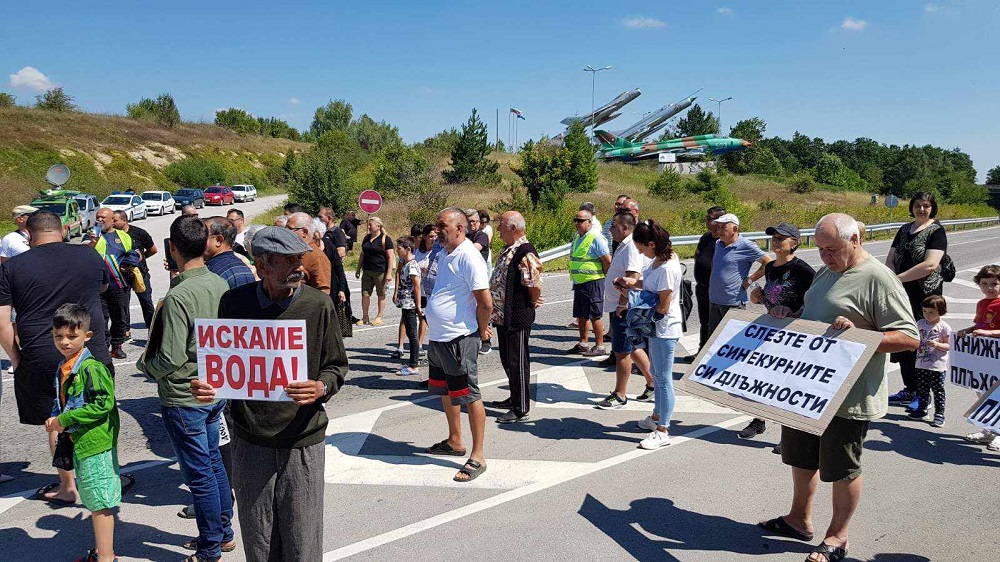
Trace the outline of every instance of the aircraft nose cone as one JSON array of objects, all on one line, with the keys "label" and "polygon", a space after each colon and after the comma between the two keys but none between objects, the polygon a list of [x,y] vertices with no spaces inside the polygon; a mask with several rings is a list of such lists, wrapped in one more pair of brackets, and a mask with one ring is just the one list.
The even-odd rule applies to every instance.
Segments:
[{"label": "aircraft nose cone", "polygon": [[741,146],[747,147],[751,147],[752,145],[753,144],[749,141],[743,140],[741,142]]}]

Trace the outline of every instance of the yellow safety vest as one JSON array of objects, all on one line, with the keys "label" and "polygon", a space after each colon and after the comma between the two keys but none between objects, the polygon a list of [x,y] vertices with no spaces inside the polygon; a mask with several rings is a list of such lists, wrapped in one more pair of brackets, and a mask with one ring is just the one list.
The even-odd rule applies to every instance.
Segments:
[{"label": "yellow safety vest", "polygon": [[595,240],[596,232],[592,229],[588,234],[582,237],[577,237],[573,242],[571,247],[570,262],[570,273],[571,279],[574,284],[579,284],[591,281],[604,279],[605,275],[602,265],[602,260],[598,258],[593,258],[589,257],[589,251]]}]

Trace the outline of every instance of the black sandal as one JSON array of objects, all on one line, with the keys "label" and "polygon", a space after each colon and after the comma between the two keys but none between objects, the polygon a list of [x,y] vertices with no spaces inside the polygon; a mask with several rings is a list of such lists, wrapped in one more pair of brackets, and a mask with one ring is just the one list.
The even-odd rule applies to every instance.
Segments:
[{"label": "black sandal", "polygon": [[59,482],[54,482],[38,489],[35,493],[35,498],[44,501],[48,502],[61,507],[75,506],[77,502],[54,497],[46,497],[45,494],[61,486]]},{"label": "black sandal", "polygon": [[120,474],[120,478],[122,481],[121,488],[121,492],[123,496],[136,484],[136,479],[134,475],[125,473]]},{"label": "black sandal", "polygon": [[[824,542],[819,545],[811,551],[810,556],[813,554],[820,554],[825,558],[826,562],[838,562],[842,560],[846,557],[847,552],[846,548],[839,547],[835,547]],[[808,556],[805,562],[813,562]]]},{"label": "black sandal", "polygon": [[[452,480],[459,482],[470,482],[486,471],[486,466],[472,459],[469,459]],[[463,479],[458,477],[461,474],[465,474],[468,478]],[[469,470],[467,467],[470,467],[474,470]]]},{"label": "black sandal", "polygon": [[759,522],[758,526],[770,532],[771,533],[803,541],[812,541],[815,536],[811,533],[804,533],[791,526],[780,516],[764,522]]},{"label": "black sandal", "polygon": [[424,451],[427,453],[435,455],[456,456],[460,457],[465,455],[467,451],[465,449],[459,450],[455,449],[445,440],[431,446]]}]

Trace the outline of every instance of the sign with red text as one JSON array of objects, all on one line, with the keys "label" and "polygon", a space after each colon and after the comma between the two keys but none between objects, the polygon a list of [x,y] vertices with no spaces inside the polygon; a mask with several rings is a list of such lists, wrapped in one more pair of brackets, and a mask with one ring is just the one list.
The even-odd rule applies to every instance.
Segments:
[{"label": "sign with red text", "polygon": [[289,383],[307,380],[306,329],[305,320],[286,320],[278,321],[223,319],[208,319],[195,321],[195,330],[199,379],[215,388],[217,397],[221,399],[282,401],[290,400],[285,391]]},{"label": "sign with red text", "polygon": [[952,384],[981,392],[991,389],[1000,381],[1000,339],[967,335],[959,339],[957,332],[951,332],[951,348],[949,352],[948,378]]},{"label": "sign with red text", "polygon": [[721,405],[816,435],[822,434],[873,355],[882,338],[881,333],[853,328],[845,331],[833,331],[829,324],[788,318],[779,320],[769,315],[733,310],[727,314],[678,385],[683,390]]}]

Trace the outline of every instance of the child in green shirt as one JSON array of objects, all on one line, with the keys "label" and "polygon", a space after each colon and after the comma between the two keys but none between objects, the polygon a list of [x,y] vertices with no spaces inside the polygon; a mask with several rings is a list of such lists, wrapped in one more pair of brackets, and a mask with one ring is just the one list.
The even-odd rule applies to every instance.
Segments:
[{"label": "child in green shirt", "polygon": [[120,424],[114,393],[114,381],[107,368],[91,356],[85,345],[92,336],[89,311],[80,305],[68,303],[58,308],[54,315],[52,333],[55,346],[65,358],[57,369],[55,382],[57,393],[51,417],[46,421],[46,430],[69,434],[74,447],[73,460],[81,502],[91,511],[96,547],[77,562],[109,562],[117,560],[113,546],[115,509],[121,503],[121,486],[116,448]]}]

